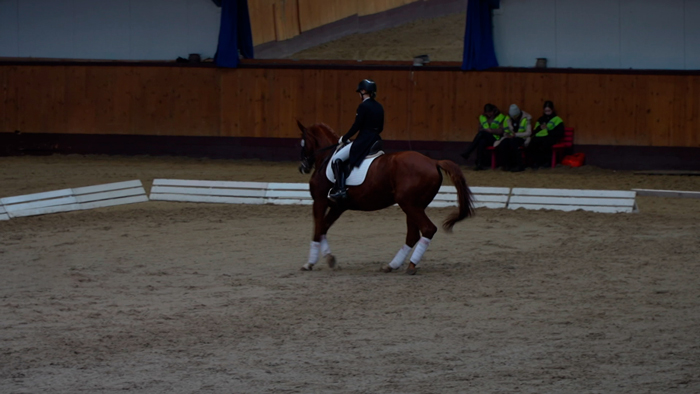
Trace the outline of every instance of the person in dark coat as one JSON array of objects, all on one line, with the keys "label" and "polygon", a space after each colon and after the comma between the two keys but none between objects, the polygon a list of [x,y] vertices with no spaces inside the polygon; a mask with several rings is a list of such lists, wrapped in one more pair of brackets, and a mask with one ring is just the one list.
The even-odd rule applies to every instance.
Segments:
[{"label": "person in dark coat", "polygon": [[564,122],[557,114],[552,101],[545,101],[543,108],[543,114],[537,121],[533,129],[531,142],[527,148],[527,154],[532,160],[534,170],[541,166],[547,168],[551,160],[552,152],[552,146],[558,142],[564,135]]},{"label": "person in dark coat", "polygon": [[374,143],[381,140],[380,134],[383,130],[384,120],[384,110],[382,105],[375,100],[377,88],[375,82],[366,78],[359,83],[356,92],[360,94],[362,102],[357,109],[355,121],[347,133],[340,138],[339,142],[341,146],[346,145],[353,136],[359,132],[356,138],[349,147],[342,148],[331,165],[336,179],[335,189],[328,195],[330,199],[337,201],[347,198],[347,193],[345,183],[346,177],[353,168],[360,165],[369,152]]}]

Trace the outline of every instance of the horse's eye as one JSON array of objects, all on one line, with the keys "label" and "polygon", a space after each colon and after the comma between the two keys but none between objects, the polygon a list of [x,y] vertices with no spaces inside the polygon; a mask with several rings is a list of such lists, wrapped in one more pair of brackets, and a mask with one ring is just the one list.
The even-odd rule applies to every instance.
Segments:
[{"label": "horse's eye", "polygon": [[302,139],[301,142],[301,147],[304,147],[305,145],[305,140]]}]

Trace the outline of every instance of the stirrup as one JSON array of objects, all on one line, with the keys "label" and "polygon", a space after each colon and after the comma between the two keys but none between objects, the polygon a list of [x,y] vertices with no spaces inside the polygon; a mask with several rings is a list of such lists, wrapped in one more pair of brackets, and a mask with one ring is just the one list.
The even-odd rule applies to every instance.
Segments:
[{"label": "stirrup", "polygon": [[343,189],[339,190],[331,189],[328,193],[328,199],[335,202],[341,201],[347,199],[347,191]]}]

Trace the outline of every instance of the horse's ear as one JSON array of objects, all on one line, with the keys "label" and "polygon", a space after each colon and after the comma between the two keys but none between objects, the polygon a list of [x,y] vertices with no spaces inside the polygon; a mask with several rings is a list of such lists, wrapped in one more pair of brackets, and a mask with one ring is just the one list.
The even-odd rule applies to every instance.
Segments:
[{"label": "horse's ear", "polygon": [[297,119],[297,124],[299,128],[302,132],[304,135],[307,130],[305,126]]}]

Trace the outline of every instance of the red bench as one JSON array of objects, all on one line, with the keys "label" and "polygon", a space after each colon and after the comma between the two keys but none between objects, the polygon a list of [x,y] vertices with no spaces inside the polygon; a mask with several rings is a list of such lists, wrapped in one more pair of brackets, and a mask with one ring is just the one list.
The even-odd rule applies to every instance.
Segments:
[{"label": "red bench", "polygon": [[564,152],[568,149],[572,148],[573,146],[574,128],[569,127],[565,127],[564,135],[560,141],[552,146],[552,160],[551,165],[553,169]]}]

